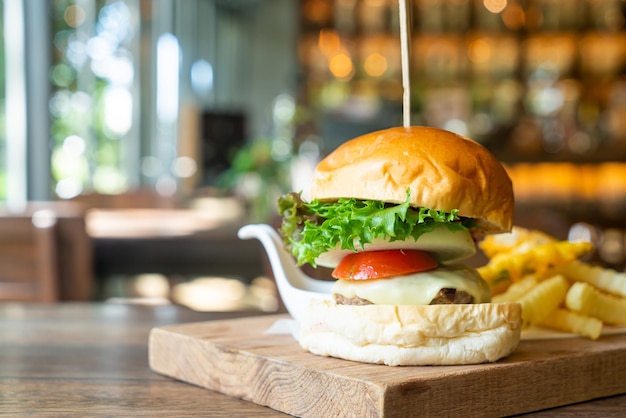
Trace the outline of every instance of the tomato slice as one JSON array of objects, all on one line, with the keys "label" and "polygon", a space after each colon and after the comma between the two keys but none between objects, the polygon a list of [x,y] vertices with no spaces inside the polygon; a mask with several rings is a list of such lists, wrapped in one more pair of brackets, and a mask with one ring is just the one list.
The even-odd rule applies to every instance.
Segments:
[{"label": "tomato slice", "polygon": [[362,280],[388,278],[406,274],[434,269],[438,266],[438,262],[427,252],[419,250],[407,249],[401,249],[399,250],[387,250],[358,252],[347,255],[342,260],[332,272],[332,277],[339,279]]}]

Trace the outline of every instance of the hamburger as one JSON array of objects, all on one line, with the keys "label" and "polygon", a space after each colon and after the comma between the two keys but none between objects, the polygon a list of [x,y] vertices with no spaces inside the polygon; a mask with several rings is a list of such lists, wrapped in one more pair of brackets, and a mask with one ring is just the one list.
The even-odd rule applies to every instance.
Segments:
[{"label": "hamburger", "polygon": [[459,263],[476,253],[475,242],[487,234],[511,231],[514,200],[511,181],[503,167],[487,149],[472,140],[450,132],[430,127],[397,127],[363,135],[342,144],[318,164],[312,178],[310,202],[305,201],[299,193],[289,193],[279,198],[279,212],[282,217],[280,232],[287,250],[293,254],[299,264],[331,268],[334,281],[331,301],[314,301],[308,306],[300,324],[299,344],[313,354],[370,363],[393,365],[425,365],[470,364],[496,361],[511,354],[520,342],[521,308],[517,303],[491,303],[490,289],[475,269]]}]

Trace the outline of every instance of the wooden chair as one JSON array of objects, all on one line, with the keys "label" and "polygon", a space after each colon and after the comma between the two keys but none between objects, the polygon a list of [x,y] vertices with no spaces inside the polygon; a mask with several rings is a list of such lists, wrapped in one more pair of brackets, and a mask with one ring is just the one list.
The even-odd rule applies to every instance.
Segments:
[{"label": "wooden chair", "polygon": [[[73,202],[55,201],[30,201],[21,213],[17,214],[0,207],[0,300],[46,300],[73,301],[93,301],[94,291],[93,241],[87,232],[85,215],[87,210],[82,205]],[[55,287],[46,293],[41,291],[44,286],[51,287],[53,282]],[[30,254],[31,261],[27,261],[26,254]],[[48,283],[45,286],[34,283]]]},{"label": "wooden chair", "polygon": [[60,301],[89,301],[94,299],[94,282],[93,241],[87,232],[86,217],[87,209],[85,205],[76,202],[64,201],[30,201],[25,212],[33,215],[40,211],[52,211],[56,217],[55,236],[57,263],[56,261],[58,280],[58,296]]},{"label": "wooden chair", "polygon": [[29,214],[10,214],[4,213],[0,215],[0,300],[51,302],[59,299],[58,257],[57,237],[57,220],[54,212],[47,210],[39,210]]}]

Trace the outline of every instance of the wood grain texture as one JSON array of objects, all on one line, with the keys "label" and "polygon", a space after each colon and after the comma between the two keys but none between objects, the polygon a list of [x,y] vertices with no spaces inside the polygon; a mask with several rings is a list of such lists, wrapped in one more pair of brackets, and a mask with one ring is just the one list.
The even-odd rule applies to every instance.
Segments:
[{"label": "wood grain texture", "polygon": [[39,417],[201,417],[277,417],[286,415],[277,411],[161,376],[151,371],[148,366],[148,335],[152,327],[184,321],[204,321],[252,314],[248,313],[200,313],[174,306],[137,306],[133,305],[66,303],[60,304],[30,304],[0,303],[0,417],[34,416]]},{"label": "wood grain texture", "polygon": [[477,416],[503,416],[524,413],[576,403],[626,392],[626,335],[604,337],[597,341],[574,339],[522,341],[517,351],[510,357],[494,364],[459,366],[397,367],[365,364],[311,355],[300,348],[291,336],[266,334],[265,330],[276,320],[285,316],[262,317],[156,327],[151,331],[149,341],[149,365],[158,373],[297,416],[323,416],[398,417],[448,415]]},{"label": "wood grain texture", "polygon": [[[251,316],[253,312],[221,313],[216,312],[206,313],[194,312],[179,306],[150,306],[98,303],[81,303],[33,304],[0,302],[0,416],[73,417],[136,417],[285,417],[283,412],[154,373],[149,367],[148,356],[149,333],[153,328],[179,324],[200,323],[215,320],[218,327],[225,331],[220,350],[231,356],[237,355],[237,350],[229,350],[228,331],[219,323],[228,318]],[[303,377],[297,377],[294,372],[282,371],[285,380],[279,385],[291,395],[304,390],[299,386],[318,376],[315,390],[324,396],[313,401],[330,405],[325,410],[343,410],[342,403],[345,396],[341,391],[355,390],[349,378],[361,379],[362,372],[350,362],[328,359],[322,374],[311,355],[302,363]],[[625,417],[626,394],[525,414],[534,417],[583,417],[590,418]],[[287,337],[283,342],[290,350],[281,349],[283,363],[292,362],[302,356]],[[276,350],[273,338],[262,350],[258,342],[247,342],[246,351],[260,350],[266,357]],[[379,366],[374,369],[388,381],[398,368]],[[265,376],[278,377],[276,373],[268,374],[270,369],[283,371],[287,366],[266,364],[258,369],[267,371]],[[196,363],[184,359],[186,349],[172,356],[175,364]],[[212,337],[203,324],[198,334],[208,338]],[[343,376],[344,387],[334,382],[335,376]],[[323,389],[326,385],[335,384],[335,394]],[[371,386],[377,386],[377,377],[371,376]],[[476,379],[487,388],[495,385]],[[433,370],[430,378],[436,379],[437,371]],[[295,379],[294,387],[284,387]],[[561,386],[568,386],[571,381],[562,381]],[[314,407],[305,404],[304,408],[314,411]],[[238,332],[252,334],[241,327]],[[616,373],[615,379],[625,377]],[[279,390],[274,396],[283,396]],[[434,416],[447,415],[434,412]],[[481,391],[480,387],[469,390]],[[232,377],[228,384],[234,385]]]},{"label": "wood grain texture", "polygon": [[57,222],[55,217],[51,216],[47,224],[38,226],[31,214],[22,213],[18,214],[11,214],[1,213],[0,218],[0,300],[8,300],[50,302],[58,300],[58,293],[59,279],[57,266],[58,254],[58,247],[55,239],[57,232]]}]

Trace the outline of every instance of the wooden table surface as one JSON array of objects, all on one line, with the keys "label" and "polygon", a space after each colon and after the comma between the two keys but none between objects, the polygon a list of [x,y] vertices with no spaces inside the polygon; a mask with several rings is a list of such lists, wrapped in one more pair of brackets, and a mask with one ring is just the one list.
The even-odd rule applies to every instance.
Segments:
[{"label": "wooden table surface", "polygon": [[[251,313],[198,313],[174,305],[154,306],[102,303],[70,303],[43,305],[36,304],[2,303],[0,307],[0,416],[32,415],[37,416],[195,416],[264,417],[285,415],[274,410],[184,383],[156,374],[148,368],[148,333],[154,326],[212,320],[249,315]],[[564,417],[626,417],[626,395],[622,395],[535,413],[527,416]]]}]

